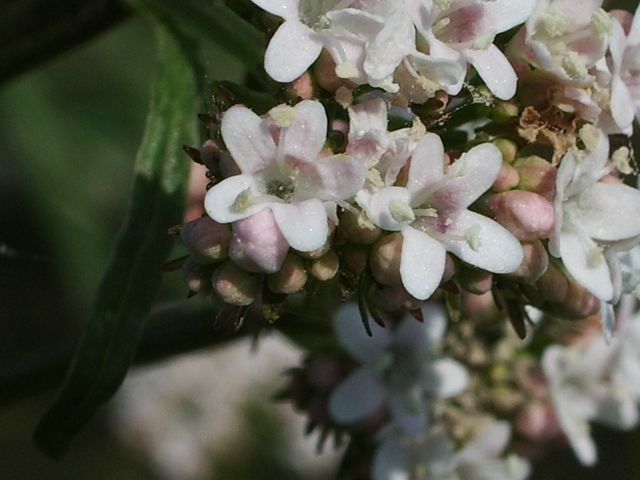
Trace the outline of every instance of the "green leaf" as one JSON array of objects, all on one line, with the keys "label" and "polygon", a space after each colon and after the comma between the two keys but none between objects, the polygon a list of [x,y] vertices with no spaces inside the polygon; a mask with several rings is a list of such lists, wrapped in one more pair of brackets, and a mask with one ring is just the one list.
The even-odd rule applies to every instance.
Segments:
[{"label": "green leaf", "polygon": [[128,0],[135,4],[141,3],[175,21],[186,29],[199,40],[207,40],[219,46],[249,67],[260,67],[263,61],[265,49],[265,36],[249,23],[240,17],[221,0],[204,1],[200,0]]},{"label": "green leaf", "polygon": [[41,449],[53,457],[61,457],[74,436],[102,405],[116,392],[133,360],[161,275],[160,269],[173,243],[166,230],[180,221],[191,162],[181,152],[182,144],[194,144],[197,140],[196,125],[199,91],[198,77],[185,45],[168,27],[156,24],[158,67],[144,136],[136,159],[134,184],[129,212],[98,291],[94,307],[61,391],[38,425],[34,437]]}]

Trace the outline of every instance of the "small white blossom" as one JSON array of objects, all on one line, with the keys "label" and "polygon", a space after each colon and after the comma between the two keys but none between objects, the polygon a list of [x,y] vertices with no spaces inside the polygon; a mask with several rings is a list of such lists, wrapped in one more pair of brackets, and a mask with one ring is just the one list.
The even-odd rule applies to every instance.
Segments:
[{"label": "small white blossom", "polygon": [[523,248],[513,235],[495,221],[467,209],[477,198],[489,189],[499,174],[502,163],[501,152],[492,144],[483,144],[475,147],[461,157],[445,171],[444,147],[438,135],[429,133],[418,143],[411,160],[406,187],[392,186],[359,191],[356,199],[372,222],[384,230],[402,232],[403,240],[400,267],[402,282],[409,293],[416,298],[423,300],[431,296],[440,283],[444,271],[446,251],[451,252],[469,264],[494,273],[509,273],[518,268],[523,258]]},{"label": "small white blossom", "polygon": [[372,324],[372,337],[368,337],[362,326],[357,307],[350,304],[341,308],[334,318],[334,329],[340,343],[362,365],[349,375],[335,390],[330,397],[329,412],[336,422],[344,424],[352,423],[365,419],[383,406],[387,406],[394,422],[408,435],[415,435],[425,430],[428,422],[427,398],[447,398],[461,393],[467,387],[468,377],[466,370],[454,360],[438,357],[438,345],[446,329],[446,315],[440,308],[430,305],[424,307],[424,324],[407,316],[395,330],[385,329]]}]

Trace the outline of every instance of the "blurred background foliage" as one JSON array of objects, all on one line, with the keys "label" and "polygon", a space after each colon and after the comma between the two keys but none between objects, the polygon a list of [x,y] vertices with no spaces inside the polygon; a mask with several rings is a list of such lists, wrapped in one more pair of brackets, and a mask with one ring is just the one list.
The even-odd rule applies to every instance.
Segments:
[{"label": "blurred background foliage", "polygon": [[[163,478],[151,469],[146,460],[120,443],[108,425],[109,417],[103,412],[80,435],[63,461],[55,463],[37,451],[30,438],[38,418],[54,395],[71,348],[77,340],[125,213],[132,184],[133,161],[143,131],[155,65],[154,41],[149,23],[133,16],[103,34],[61,56],[0,85],[0,291],[0,384],[6,388],[0,391],[0,476],[3,480],[42,479],[54,480]],[[259,401],[248,399],[242,414],[246,441],[234,450],[238,453],[223,459],[211,474],[211,479],[301,479],[287,463],[286,454],[290,440],[280,429],[281,422],[261,393]],[[537,477],[552,480],[556,478],[640,480],[637,452],[640,444],[639,433],[600,432],[603,459],[597,468],[589,471],[578,468],[567,450],[541,463]],[[208,80],[231,80],[243,84],[247,71],[233,56],[209,42],[203,44],[202,56]],[[165,275],[155,309],[184,298],[185,292],[179,274]],[[53,368],[29,379],[30,385],[10,383],[8,379],[48,364]],[[616,2],[632,10],[637,1]]]}]

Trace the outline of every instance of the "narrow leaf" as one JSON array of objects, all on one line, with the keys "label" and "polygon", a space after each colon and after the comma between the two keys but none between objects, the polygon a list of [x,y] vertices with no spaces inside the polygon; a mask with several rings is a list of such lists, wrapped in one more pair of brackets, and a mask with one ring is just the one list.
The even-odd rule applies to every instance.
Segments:
[{"label": "narrow leaf", "polygon": [[159,283],[162,265],[166,261],[173,239],[167,233],[167,229],[180,221],[191,161],[182,153],[182,145],[196,143],[196,115],[198,104],[198,77],[183,44],[168,28],[157,24],[156,29],[158,56],[158,66],[145,133],[136,160],[134,185],[128,218],[125,222],[98,291],[94,307],[59,396],[41,420],[35,432],[35,440],[42,450],[54,457],[61,456],[74,436],[93,415],[117,390],[134,358],[147,315]]}]

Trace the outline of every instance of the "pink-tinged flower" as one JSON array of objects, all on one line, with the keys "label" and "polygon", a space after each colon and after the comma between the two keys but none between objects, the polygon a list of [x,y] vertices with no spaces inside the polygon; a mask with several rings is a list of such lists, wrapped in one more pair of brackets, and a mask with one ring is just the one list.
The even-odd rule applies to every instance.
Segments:
[{"label": "pink-tinged flower", "polygon": [[276,224],[288,244],[296,250],[307,252],[317,249],[324,245],[329,233],[327,222],[328,215],[336,203],[352,197],[363,184],[365,168],[359,160],[345,154],[319,157],[326,138],[327,120],[323,106],[317,101],[306,100],[292,107],[282,105],[272,110],[267,118],[261,118],[244,106],[234,106],[227,111],[222,119],[221,132],[227,148],[240,168],[241,174],[227,178],[209,190],[205,198],[205,208],[209,216],[220,223],[229,223],[241,220],[267,209],[271,210]]},{"label": "pink-tinged flower", "polygon": [[487,426],[458,451],[454,450],[451,440],[440,426],[431,429],[420,438],[406,438],[391,430],[383,431],[383,438],[373,460],[373,480],[407,480],[421,478],[432,480],[524,480],[529,476],[530,467],[527,461],[515,455],[502,456],[511,435],[511,430],[508,423],[500,421]]},{"label": "pink-tinged flower", "polygon": [[281,82],[291,82],[304,73],[319,56],[323,48],[327,49],[336,63],[336,73],[339,77],[362,81],[362,65],[364,54],[365,42],[355,34],[365,32],[367,38],[373,35],[383,26],[379,18],[348,8],[354,0],[252,0],[252,2],[267,11],[283,18],[284,22],[278,29],[270,41],[265,56],[265,70],[275,80]]},{"label": "pink-tinged flower", "polygon": [[511,233],[496,222],[467,208],[481,195],[489,189],[499,174],[502,163],[501,152],[492,144],[483,144],[475,147],[461,157],[445,171],[444,147],[437,134],[426,134],[416,148],[411,159],[406,187],[390,186],[358,192],[356,199],[372,222],[384,230],[401,232],[403,237],[400,270],[403,285],[413,297],[423,300],[428,298],[439,285],[444,272],[446,252],[451,252],[469,264],[494,273],[510,273],[518,268],[523,258],[522,246]]},{"label": "pink-tinged flower", "polygon": [[372,337],[367,336],[362,326],[357,307],[351,303],[342,307],[334,317],[334,329],[340,344],[362,365],[354,371],[335,389],[330,398],[329,411],[335,421],[342,424],[354,423],[365,419],[386,405],[394,422],[408,435],[415,435],[425,431],[428,421],[427,401],[431,398],[445,398],[457,395],[466,389],[468,378],[465,368],[454,360],[438,357],[438,345],[445,331],[447,319],[443,310],[432,305],[423,306],[425,322],[421,324],[411,317],[406,317],[395,330],[385,329],[372,324]]},{"label": "pink-tinged flower", "polygon": [[542,0],[537,2],[535,10],[526,23],[526,28],[519,32],[510,45],[509,53],[521,57],[537,68],[551,72],[564,82],[577,86],[585,86],[594,82],[595,78],[589,70],[604,57],[612,22],[608,13],[601,9],[603,0],[588,0],[580,3],[578,8],[574,0]]},{"label": "pink-tinged flower", "polygon": [[466,66],[471,64],[494,95],[501,99],[509,99],[515,94],[517,81],[516,73],[506,57],[493,43],[496,34],[506,31],[526,21],[533,11],[537,2],[533,0],[495,0],[491,1],[473,0],[448,0],[444,1],[424,2],[422,8],[418,10],[419,14],[413,17],[419,32],[426,38],[429,48],[428,55],[435,59],[447,59],[455,61],[464,67],[456,82],[449,84],[445,90],[452,95],[459,92],[464,81]]},{"label": "pink-tinged flower", "polygon": [[556,219],[554,232],[550,238],[549,250],[552,255],[562,258],[563,263],[575,280],[602,301],[616,303],[620,293],[620,270],[617,254],[632,247],[640,233],[640,222],[637,217],[640,210],[640,190],[623,184],[598,182],[603,177],[609,173],[606,167],[609,151],[609,139],[603,132],[587,124],[580,132],[587,147],[586,151],[571,151],[562,160],[556,180],[556,194],[554,205]]},{"label": "pink-tinged flower", "polygon": [[[610,66],[611,76],[610,109],[612,118],[620,133],[631,135],[634,116],[640,121],[640,8],[638,8],[633,18],[628,12],[617,11],[617,16],[613,19],[609,47],[611,57]],[[624,23],[628,28],[628,32],[625,32]]]}]

